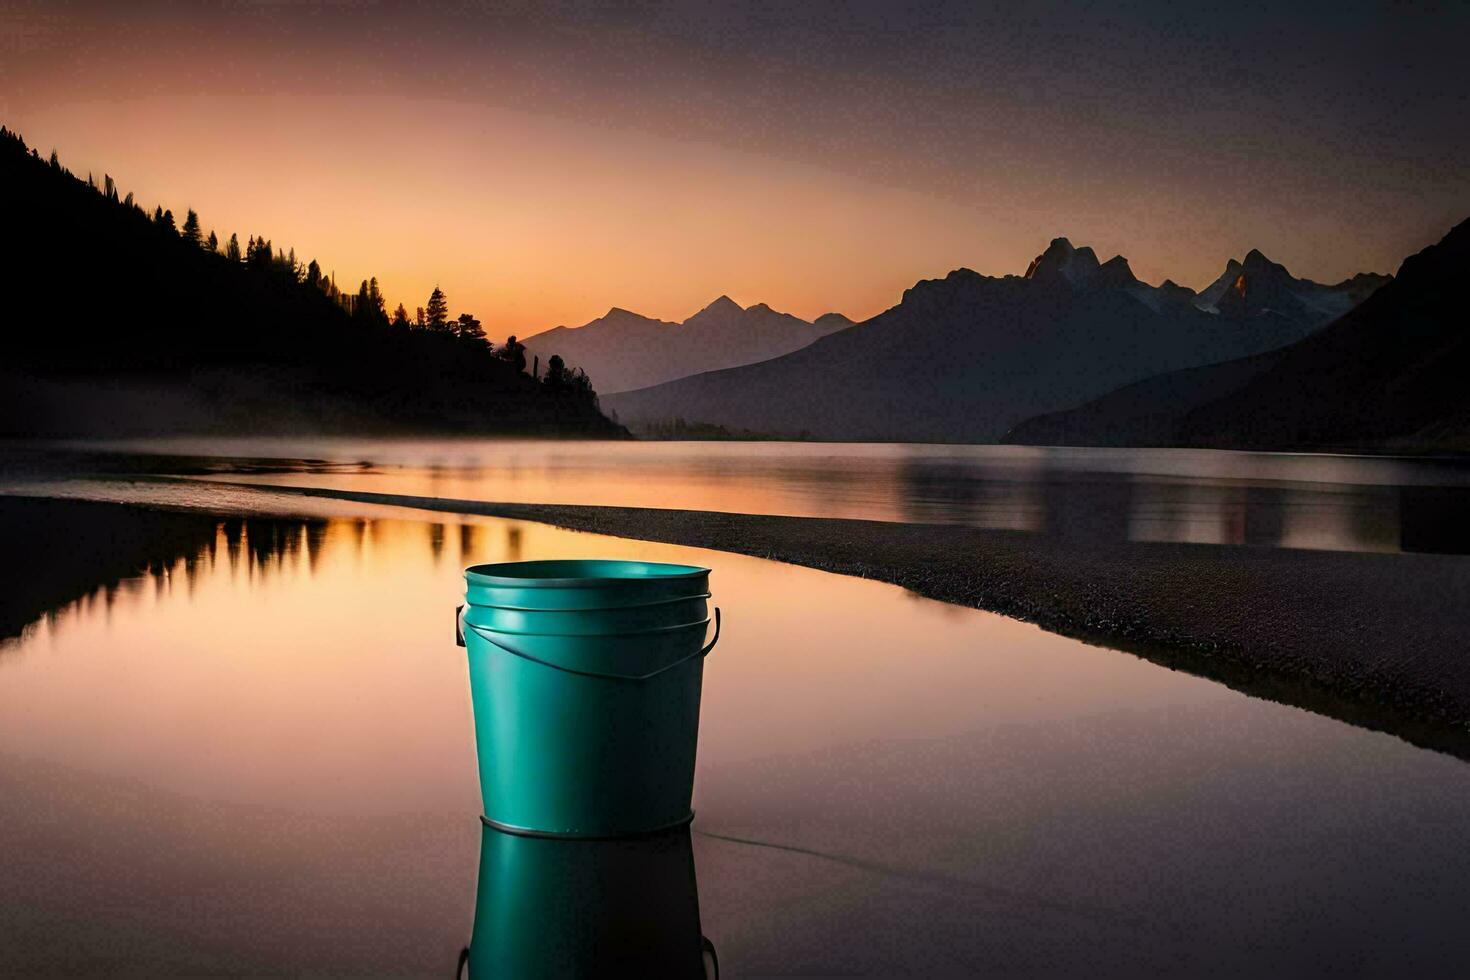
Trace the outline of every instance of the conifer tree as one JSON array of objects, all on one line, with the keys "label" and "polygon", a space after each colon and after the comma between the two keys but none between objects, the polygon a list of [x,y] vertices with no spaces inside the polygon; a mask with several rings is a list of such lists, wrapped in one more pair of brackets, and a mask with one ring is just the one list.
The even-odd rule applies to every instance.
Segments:
[{"label": "conifer tree", "polygon": [[459,315],[456,322],[456,330],[460,338],[469,341],[484,342],[485,334],[480,321],[471,314],[467,312]]},{"label": "conifer tree", "polygon": [[400,302],[394,311],[391,323],[393,327],[406,330],[410,328],[410,323],[407,312],[403,304]]},{"label": "conifer tree", "polygon": [[207,239],[207,248],[210,253],[218,253],[219,249],[219,244],[217,236],[215,232],[212,229]]},{"label": "conifer tree", "polygon": [[238,263],[242,261],[242,256],[237,234],[232,233],[226,248],[226,255],[227,259],[233,262]]},{"label": "conifer tree", "polygon": [[189,208],[181,232],[183,238],[188,242],[196,246],[201,245],[201,234],[198,217],[194,209]]},{"label": "conifer tree", "polygon": [[430,296],[425,309],[428,329],[437,332],[449,332],[448,321],[448,309],[446,297],[441,288],[437,284]]},{"label": "conifer tree", "polygon": [[382,294],[376,277],[371,277],[368,282],[368,297],[376,320],[387,321],[385,300]]},{"label": "conifer tree", "polygon": [[372,307],[367,280],[363,280],[357,293],[352,299],[351,310],[355,318],[364,321],[372,320]]}]

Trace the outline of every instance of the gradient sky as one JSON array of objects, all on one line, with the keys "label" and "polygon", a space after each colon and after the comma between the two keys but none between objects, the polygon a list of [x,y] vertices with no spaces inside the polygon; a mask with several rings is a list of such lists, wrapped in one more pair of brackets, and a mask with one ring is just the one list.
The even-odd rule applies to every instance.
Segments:
[{"label": "gradient sky", "polygon": [[55,3],[0,1],[0,120],[80,173],[108,171],[143,203],[199,210],[205,229],[262,235],[322,262],[348,288],[370,273],[411,310],[440,282],[454,311],[472,310],[495,337],[587,321],[614,305],[681,320],[721,293],[810,317],[835,309],[861,320],[895,303],[908,285],[964,265],[989,274],[1018,273],[1057,234],[1129,259],[1140,277],[1202,287],[1253,246],[1307,277],[1331,282],[1363,270],[1388,271],[1470,213],[1470,84],[1462,62],[1470,5],[1222,4],[1184,15],[1171,4],[1014,5],[858,3],[429,5],[355,2]]}]

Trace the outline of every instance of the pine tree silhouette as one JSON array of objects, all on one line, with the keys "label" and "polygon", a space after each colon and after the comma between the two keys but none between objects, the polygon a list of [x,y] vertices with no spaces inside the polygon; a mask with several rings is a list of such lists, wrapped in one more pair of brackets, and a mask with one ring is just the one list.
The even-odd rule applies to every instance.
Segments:
[{"label": "pine tree silhouette", "polygon": [[186,241],[196,246],[201,245],[201,234],[198,217],[194,209],[189,208],[181,231],[181,236]]},{"label": "pine tree silhouette", "polygon": [[480,321],[471,314],[466,312],[459,315],[456,322],[458,336],[463,340],[484,344],[485,334]]},{"label": "pine tree silhouette", "polygon": [[431,331],[443,333],[449,331],[448,320],[448,309],[446,297],[441,288],[436,284],[429,298],[425,308],[427,326]]}]

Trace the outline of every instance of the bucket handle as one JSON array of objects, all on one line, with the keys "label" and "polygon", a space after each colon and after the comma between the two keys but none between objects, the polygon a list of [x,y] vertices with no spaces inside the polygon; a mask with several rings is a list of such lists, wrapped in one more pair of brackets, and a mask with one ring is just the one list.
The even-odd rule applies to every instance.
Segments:
[{"label": "bucket handle", "polygon": [[711,652],[719,640],[721,628],[721,612],[718,606],[714,610],[715,631],[713,638],[699,650],[648,673],[640,675],[631,675],[580,670],[553,663],[531,655],[487,634],[492,631],[484,630],[472,624],[465,624],[463,620],[463,605],[457,608],[456,620],[457,646],[465,646],[463,630],[466,625],[483,639],[508,653],[534,663],[568,673],[599,678],[632,681],[645,681],[694,659],[704,657]]}]

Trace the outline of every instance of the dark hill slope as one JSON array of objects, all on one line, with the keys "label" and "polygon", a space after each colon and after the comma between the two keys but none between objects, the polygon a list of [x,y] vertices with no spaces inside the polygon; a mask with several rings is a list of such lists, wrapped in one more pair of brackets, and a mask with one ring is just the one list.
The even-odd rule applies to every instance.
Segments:
[{"label": "dark hill slope", "polygon": [[0,133],[0,204],[7,221],[0,252],[6,300],[0,319],[0,434],[12,436],[119,435],[196,432],[465,432],[622,435],[587,394],[540,384],[479,342],[363,321],[320,290],[267,263],[250,269],[160,226],[143,212],[32,154],[13,133]]},{"label": "dark hill slope", "polygon": [[1184,413],[1178,435],[1183,444],[1281,448],[1378,445],[1391,442],[1450,441],[1466,446],[1464,421],[1470,401],[1470,322],[1463,299],[1464,271],[1470,267],[1470,220],[1465,220],[1439,242],[1406,259],[1395,278],[1327,328],[1288,348],[1272,369],[1230,393]]},{"label": "dark hill slope", "polygon": [[1280,350],[1235,360],[1168,372],[1125,386],[1073,409],[1044,414],[1020,423],[1003,438],[1006,443],[1046,446],[1164,446],[1173,444],[1182,413],[1231,392],[1274,367],[1282,359]]}]

